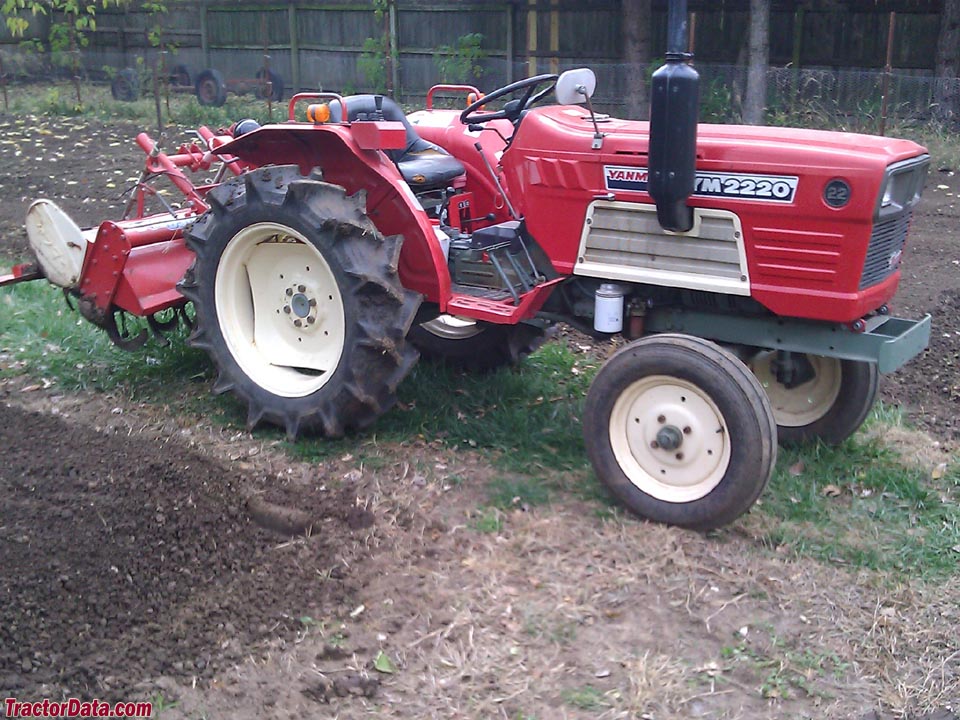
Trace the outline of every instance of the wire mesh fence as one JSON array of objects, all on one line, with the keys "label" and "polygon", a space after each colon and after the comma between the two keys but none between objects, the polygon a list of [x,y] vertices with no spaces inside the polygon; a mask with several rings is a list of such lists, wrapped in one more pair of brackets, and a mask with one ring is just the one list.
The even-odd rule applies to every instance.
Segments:
[{"label": "wire mesh fence", "polygon": [[[156,95],[169,105],[170,97],[199,106],[220,105],[233,96],[252,110],[269,100],[281,107],[294,91],[319,90],[342,93],[377,92],[390,94],[409,107],[422,106],[429,88],[436,83],[463,83],[488,91],[536,73],[551,73],[588,64],[599,78],[594,103],[597,110],[628,118],[630,78],[639,72],[648,77],[653,68],[640,68],[620,63],[586,63],[575,57],[510,62],[500,57],[480,57],[468,63],[443,63],[439,54],[401,52],[393,61],[363,48],[347,48],[337,52],[302,49],[294,56],[289,49],[208,51],[144,48],[115,57],[95,49],[43,53],[34,43],[6,45],[0,48],[1,110],[9,111],[48,99],[47,105],[85,105],[84,88],[109,88],[111,99],[119,104]],[[960,78],[936,79],[929,72],[856,69],[770,67],[767,76],[766,123],[874,132],[893,125],[935,123],[952,128],[960,117]],[[697,63],[701,78],[701,122],[740,123],[746,83],[745,66]]]}]

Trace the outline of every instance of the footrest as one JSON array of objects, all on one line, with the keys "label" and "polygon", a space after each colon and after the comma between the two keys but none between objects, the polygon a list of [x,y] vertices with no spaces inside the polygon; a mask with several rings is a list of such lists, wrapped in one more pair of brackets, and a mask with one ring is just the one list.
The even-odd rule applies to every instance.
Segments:
[{"label": "footrest", "polygon": [[452,294],[446,305],[444,312],[454,315],[460,315],[497,324],[513,324],[533,317],[540,309],[555,286],[567,278],[562,277],[540,284],[521,296],[519,303],[514,304],[512,298],[497,300],[456,293]]}]

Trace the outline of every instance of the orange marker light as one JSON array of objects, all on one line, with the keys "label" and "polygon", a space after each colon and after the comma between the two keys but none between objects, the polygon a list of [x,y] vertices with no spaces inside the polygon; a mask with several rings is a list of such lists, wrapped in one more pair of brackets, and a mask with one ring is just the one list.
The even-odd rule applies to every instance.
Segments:
[{"label": "orange marker light", "polygon": [[306,115],[308,121],[317,124],[321,124],[329,121],[331,115],[329,105],[325,103],[319,104],[312,104],[308,106]]},{"label": "orange marker light", "polygon": [[477,93],[471,92],[467,94],[466,104],[468,107],[484,97],[483,93]]}]

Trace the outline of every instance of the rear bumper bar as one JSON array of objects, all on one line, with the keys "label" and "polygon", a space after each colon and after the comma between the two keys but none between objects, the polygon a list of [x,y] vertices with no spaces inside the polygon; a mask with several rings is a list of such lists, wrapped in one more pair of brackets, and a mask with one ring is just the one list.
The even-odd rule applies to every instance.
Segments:
[{"label": "rear bumper bar", "polygon": [[928,346],[931,330],[931,317],[928,313],[919,321],[879,315],[864,320],[863,330],[857,332],[847,325],[786,318],[744,317],[705,312],[676,310],[653,311],[647,316],[646,329],[653,332],[680,332],[707,338],[718,342],[744,345],[774,350],[783,350],[864,362],[876,363],[881,373],[893,372],[924,350]]}]

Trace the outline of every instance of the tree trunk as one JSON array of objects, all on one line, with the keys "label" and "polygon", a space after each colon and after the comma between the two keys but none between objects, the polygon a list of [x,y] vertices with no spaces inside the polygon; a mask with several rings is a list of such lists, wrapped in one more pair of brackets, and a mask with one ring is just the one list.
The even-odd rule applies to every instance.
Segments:
[{"label": "tree trunk", "polygon": [[623,38],[623,59],[625,64],[626,82],[626,100],[625,117],[632,119],[649,119],[649,91],[647,79],[647,69],[651,59],[651,0],[622,0]]},{"label": "tree trunk", "polygon": [[936,117],[941,120],[957,119],[960,108],[958,104],[958,95],[960,95],[960,82],[957,78],[958,72],[958,53],[960,53],[960,0],[943,0],[941,22],[936,49],[935,66],[934,103],[933,110]]},{"label": "tree trunk", "polygon": [[743,109],[743,119],[746,124],[760,125],[764,123],[764,114],[766,105],[767,83],[767,75],[769,60],[769,26],[770,0],[750,0],[750,14],[747,83]]}]

